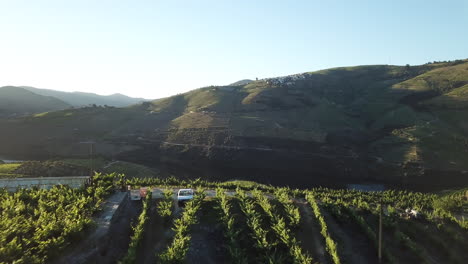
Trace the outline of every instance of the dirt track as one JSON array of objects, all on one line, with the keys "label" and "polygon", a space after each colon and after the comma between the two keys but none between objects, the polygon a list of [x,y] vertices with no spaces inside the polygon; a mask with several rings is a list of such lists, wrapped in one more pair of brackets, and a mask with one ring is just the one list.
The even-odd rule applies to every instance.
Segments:
[{"label": "dirt track", "polygon": [[138,249],[137,254],[137,263],[156,263],[156,253],[161,251],[167,244],[172,236],[174,232],[170,228],[170,223],[164,223],[164,219],[160,217],[156,210],[157,202],[153,202],[150,208],[149,215],[149,219],[147,225],[145,229],[145,234],[142,242],[142,246]]},{"label": "dirt track", "polygon": [[320,228],[318,224],[315,220],[313,213],[309,205],[305,201],[301,201],[297,203],[300,210],[302,220],[301,225],[297,231],[296,236],[304,249],[313,257],[313,259],[321,263],[325,264],[330,263],[324,246],[322,234],[321,236],[320,232]]},{"label": "dirt track", "polygon": [[359,231],[359,228],[351,223],[345,221],[338,223],[326,210],[322,210],[322,214],[327,222],[328,230],[335,241],[338,245],[338,252],[342,258],[348,260],[348,263],[365,264],[371,264],[378,263],[377,252],[368,239],[363,233]]},{"label": "dirt track", "polygon": [[123,255],[127,250],[130,238],[131,230],[131,222],[138,217],[141,210],[141,203],[135,203],[128,201],[126,192],[117,192],[107,199],[102,206],[102,211],[95,217],[96,227],[90,231],[85,239],[78,243],[70,245],[69,249],[65,252],[63,256],[57,259],[53,262],[58,264],[65,263],[75,264],[88,263],[116,263]]},{"label": "dirt track", "polygon": [[201,209],[198,214],[198,224],[196,224],[192,227],[191,236],[192,236],[189,250],[187,254],[186,263],[201,263],[210,264],[227,263],[229,262],[228,258],[229,254],[223,246],[225,241],[223,234],[223,229],[218,219],[218,214],[217,210],[213,210],[215,203],[212,201],[205,201]]}]

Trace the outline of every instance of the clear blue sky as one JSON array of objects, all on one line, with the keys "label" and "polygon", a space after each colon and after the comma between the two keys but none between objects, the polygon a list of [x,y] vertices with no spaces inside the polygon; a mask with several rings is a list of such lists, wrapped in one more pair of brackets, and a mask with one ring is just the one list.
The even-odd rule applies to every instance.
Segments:
[{"label": "clear blue sky", "polygon": [[177,0],[155,1],[79,0],[75,1],[55,0],[0,0],[0,85],[24,85],[61,90],[95,92],[101,94],[122,93],[133,96],[156,98],[172,95],[207,85],[222,85],[246,78],[252,79],[279,76],[333,67],[369,64],[422,64],[429,61],[468,58],[468,1],[371,0],[367,1],[317,1],[313,0],[295,1],[254,1],[248,0],[226,1],[181,1]]}]

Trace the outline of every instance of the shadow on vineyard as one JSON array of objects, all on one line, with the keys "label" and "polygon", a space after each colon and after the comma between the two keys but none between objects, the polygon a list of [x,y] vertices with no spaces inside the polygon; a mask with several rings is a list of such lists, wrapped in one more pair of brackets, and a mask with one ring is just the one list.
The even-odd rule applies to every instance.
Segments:
[{"label": "shadow on vineyard", "polygon": [[[117,174],[96,174],[90,185],[77,190],[60,185],[49,190],[30,189],[9,193],[3,190],[0,194],[1,219],[0,230],[0,259],[6,263],[217,263],[377,263],[379,243],[379,218],[382,214],[382,263],[464,263],[468,257],[468,223],[466,219],[468,189],[436,194],[389,190],[377,192],[322,188],[306,189],[292,189],[241,181],[213,182],[202,180],[180,180],[173,178],[135,178],[127,179]],[[174,199],[176,191],[182,188],[195,188],[195,198],[180,209]],[[126,185],[133,189],[147,186],[148,194],[139,201],[131,201],[122,190]],[[113,208],[112,214],[107,213]]]}]

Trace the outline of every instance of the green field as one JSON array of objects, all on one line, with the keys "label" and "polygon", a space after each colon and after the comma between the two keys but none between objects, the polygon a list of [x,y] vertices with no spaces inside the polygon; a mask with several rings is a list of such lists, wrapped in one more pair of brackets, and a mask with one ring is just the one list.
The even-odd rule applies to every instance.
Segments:
[{"label": "green field", "polygon": [[15,173],[15,170],[22,164],[16,163],[10,163],[8,164],[0,164],[0,178],[9,178],[20,177],[23,175]]}]

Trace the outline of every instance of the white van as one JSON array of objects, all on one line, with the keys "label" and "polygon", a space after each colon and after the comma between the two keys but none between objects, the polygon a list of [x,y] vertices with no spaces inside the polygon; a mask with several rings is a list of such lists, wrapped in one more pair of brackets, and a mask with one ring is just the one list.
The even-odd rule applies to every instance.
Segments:
[{"label": "white van", "polygon": [[178,202],[180,203],[188,201],[193,199],[194,197],[194,193],[193,189],[179,189],[177,197]]}]

